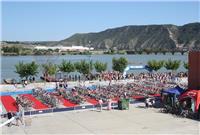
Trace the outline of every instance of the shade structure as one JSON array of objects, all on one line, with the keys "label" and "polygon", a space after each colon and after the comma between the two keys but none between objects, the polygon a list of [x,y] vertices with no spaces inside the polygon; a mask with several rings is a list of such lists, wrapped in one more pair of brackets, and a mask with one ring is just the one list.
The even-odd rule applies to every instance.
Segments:
[{"label": "shade structure", "polygon": [[181,95],[184,91],[184,89],[180,88],[182,87],[177,86],[174,88],[166,89],[161,92],[163,93],[170,94]]},{"label": "shade structure", "polygon": [[188,90],[185,92],[181,95],[180,94],[179,101],[185,100],[183,99],[189,98],[193,99],[195,103],[195,112],[197,112],[200,106],[200,90]]}]

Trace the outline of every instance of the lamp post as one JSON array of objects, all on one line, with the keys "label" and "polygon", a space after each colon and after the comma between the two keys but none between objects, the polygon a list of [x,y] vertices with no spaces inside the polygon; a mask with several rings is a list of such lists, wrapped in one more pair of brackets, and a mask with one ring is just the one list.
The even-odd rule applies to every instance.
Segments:
[{"label": "lamp post", "polygon": [[[91,55],[90,53],[89,55],[89,74],[90,72],[91,66],[90,68],[91,64]],[[89,53],[91,52],[90,51],[91,41],[87,42],[89,43]]]}]

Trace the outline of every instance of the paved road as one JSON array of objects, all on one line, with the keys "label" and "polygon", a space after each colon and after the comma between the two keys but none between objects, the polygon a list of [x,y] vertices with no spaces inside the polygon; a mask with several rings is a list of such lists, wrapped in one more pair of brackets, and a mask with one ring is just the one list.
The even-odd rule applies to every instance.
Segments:
[{"label": "paved road", "polygon": [[179,118],[175,117],[170,114],[166,114],[160,113],[158,109],[147,109],[143,108],[143,103],[139,103],[134,105],[131,105],[130,110],[123,110],[125,111],[118,110],[114,110],[110,111],[104,110],[102,112],[98,112],[95,110],[78,111],[74,112],[63,112],[51,114],[32,116],[32,125],[24,127],[25,126],[15,127],[17,126],[9,127],[3,127],[2,132],[4,134],[64,134],[138,134],[136,133],[145,134],[190,134],[199,135],[200,127],[199,122],[192,120],[184,118]]}]

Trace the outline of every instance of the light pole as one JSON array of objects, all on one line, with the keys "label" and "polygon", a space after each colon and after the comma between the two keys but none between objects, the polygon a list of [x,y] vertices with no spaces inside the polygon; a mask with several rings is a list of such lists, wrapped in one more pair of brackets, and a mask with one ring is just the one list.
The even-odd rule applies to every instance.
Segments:
[{"label": "light pole", "polygon": [[[91,55],[90,53],[89,55],[89,74],[90,72],[91,66],[90,68],[91,64]],[[91,52],[90,51],[91,41],[87,42],[89,43],[89,53]]]}]

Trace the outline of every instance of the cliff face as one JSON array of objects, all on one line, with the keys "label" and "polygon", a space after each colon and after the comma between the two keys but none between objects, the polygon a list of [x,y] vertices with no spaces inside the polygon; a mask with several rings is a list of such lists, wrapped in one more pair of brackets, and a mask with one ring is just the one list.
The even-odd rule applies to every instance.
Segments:
[{"label": "cliff face", "polygon": [[96,49],[106,49],[111,48],[131,50],[144,49],[161,49],[159,48],[166,49],[174,49],[180,47],[191,48],[200,48],[200,23],[192,23],[181,26],[169,25],[155,25],[133,26],[126,26],[117,28],[109,29],[106,30],[101,32],[96,33],[76,34],[66,39],[60,41],[56,43],[56,44],[68,46],[75,45],[90,46],[95,48]]}]

